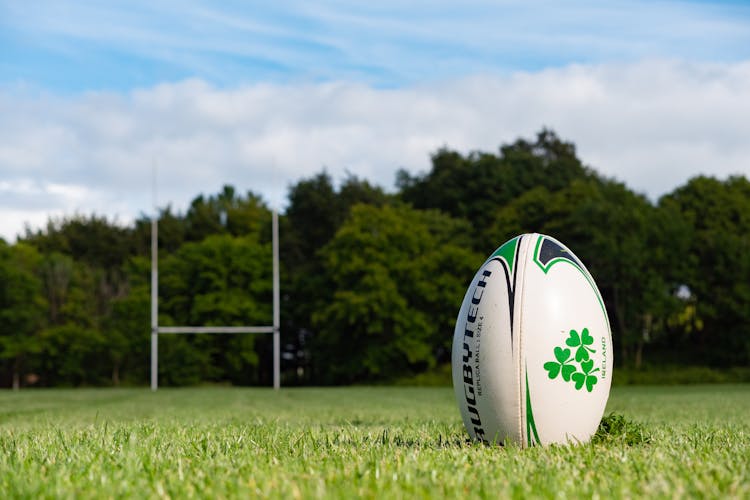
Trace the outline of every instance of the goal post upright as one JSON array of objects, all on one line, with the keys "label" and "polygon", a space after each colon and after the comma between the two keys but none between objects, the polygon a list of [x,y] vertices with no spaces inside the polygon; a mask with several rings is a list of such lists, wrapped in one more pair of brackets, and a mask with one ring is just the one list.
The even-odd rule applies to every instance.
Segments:
[{"label": "goal post upright", "polygon": [[158,334],[250,334],[269,333],[273,334],[273,385],[275,391],[280,389],[280,294],[279,259],[278,213],[273,209],[272,214],[273,299],[273,326],[175,326],[159,327],[158,320],[158,211],[153,217],[151,223],[151,364],[151,390],[155,392],[158,388]]},{"label": "goal post upright", "polygon": [[152,219],[151,226],[151,327],[151,390],[156,392],[158,385],[158,214],[155,214]]},{"label": "goal post upright", "polygon": [[272,241],[273,263],[273,372],[273,385],[275,390],[280,389],[280,294],[279,263],[278,212],[274,210],[272,216]]}]

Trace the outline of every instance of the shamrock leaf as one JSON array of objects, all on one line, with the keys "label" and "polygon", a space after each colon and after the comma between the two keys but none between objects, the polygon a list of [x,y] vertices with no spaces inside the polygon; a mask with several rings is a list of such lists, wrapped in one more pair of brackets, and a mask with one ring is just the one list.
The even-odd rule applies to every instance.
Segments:
[{"label": "shamrock leaf", "polygon": [[562,378],[568,383],[571,379],[571,375],[576,372],[576,370],[575,366],[571,365],[562,365]]},{"label": "shamrock leaf", "polygon": [[569,338],[566,341],[566,345],[570,346],[571,347],[576,347],[581,345],[581,340],[577,331],[575,330],[570,330],[569,334]]},{"label": "shamrock leaf", "polygon": [[549,361],[543,365],[548,372],[548,376],[551,380],[555,378],[562,372],[563,379],[566,381],[570,381],[570,374],[576,370],[574,366],[568,363],[571,361],[571,353],[570,349],[558,347],[554,347],[554,354],[557,361]]},{"label": "shamrock leaf", "polygon": [[597,352],[593,349],[587,346],[594,344],[594,338],[589,332],[588,328],[583,328],[580,337],[577,331],[573,330],[570,331],[570,337],[566,340],[566,344],[572,347],[577,347],[575,354],[575,361],[580,362],[585,361],[590,359],[590,353]]},{"label": "shamrock leaf", "polygon": [[572,377],[575,382],[575,386],[578,391],[583,387],[584,383],[588,392],[592,392],[594,386],[598,381],[597,377],[592,374],[600,370],[598,368],[594,369],[593,364],[593,360],[589,360],[581,363],[581,368],[584,372],[576,372]]},{"label": "shamrock leaf", "polygon": [[548,378],[552,379],[556,378],[559,373],[560,373],[562,364],[551,361],[544,364],[544,369],[548,371]]},{"label": "shamrock leaf", "polygon": [[592,345],[594,341],[594,340],[593,336],[591,336],[588,330],[588,328],[584,328],[582,331],[581,336],[581,341],[582,345],[587,345],[585,346]]},{"label": "shamrock leaf", "polygon": [[587,389],[588,392],[592,392],[593,388],[593,387],[597,382],[598,380],[596,376],[587,375],[586,377],[586,381],[585,381]]},{"label": "shamrock leaf", "polygon": [[583,386],[585,382],[587,375],[581,372],[577,372],[573,374],[571,378],[575,382],[575,386],[576,390],[580,390]]},{"label": "shamrock leaf", "polygon": [[[564,342],[569,348],[561,346],[553,348],[556,361],[547,362],[542,366],[547,370],[549,379],[555,379],[560,374],[565,382],[573,382],[577,391],[585,386],[588,392],[592,392],[594,386],[597,382],[597,377],[592,374],[600,369],[594,369],[594,362],[589,353],[597,352],[590,347],[594,343],[594,339],[587,328],[583,328],[580,334],[574,329],[569,330],[569,336]],[[581,372],[577,371],[577,367],[572,362],[580,363]],[[571,348],[576,351],[571,359]]]},{"label": "shamrock leaf", "polygon": [[589,360],[581,363],[581,367],[584,373],[586,373],[586,374],[590,373],[593,367],[593,360]]},{"label": "shamrock leaf", "polygon": [[570,354],[570,349],[564,349],[560,347],[556,347],[555,346],[554,351],[555,356],[559,363],[563,364],[567,361],[569,360]]},{"label": "shamrock leaf", "polygon": [[590,356],[588,351],[583,345],[576,350],[575,359],[578,362],[589,360]]}]

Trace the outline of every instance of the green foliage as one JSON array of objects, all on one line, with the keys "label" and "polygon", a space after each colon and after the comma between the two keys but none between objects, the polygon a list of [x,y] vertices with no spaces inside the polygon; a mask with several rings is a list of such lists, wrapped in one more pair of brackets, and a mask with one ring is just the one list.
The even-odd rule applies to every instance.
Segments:
[{"label": "green foliage", "polygon": [[[55,385],[76,385],[99,384],[103,382],[104,377],[99,378],[95,374],[100,373],[101,363],[100,354],[105,347],[107,341],[100,330],[89,327],[80,326],[73,323],[66,323],[60,326],[54,326],[45,330],[42,334],[42,352],[41,360],[36,366],[43,378],[48,380],[53,372],[62,382]],[[54,359],[54,367],[49,363]]]},{"label": "green foliage", "polygon": [[691,295],[684,300],[684,308],[693,307],[693,313],[686,318],[689,322],[686,326],[696,326],[685,331],[703,362],[726,366],[747,364],[750,357],[750,252],[750,181],[742,177],[731,177],[725,181],[704,177],[697,177],[660,200],[660,206],[673,211],[691,229],[690,245],[687,254],[691,265],[684,274],[683,281]]},{"label": "green foliage", "polygon": [[294,382],[320,383],[320,379],[315,379],[316,368],[312,363],[312,344],[317,334],[312,318],[319,306],[321,296],[329,295],[333,285],[331,278],[324,268],[325,264],[320,251],[333,237],[348,216],[352,207],[362,203],[380,207],[391,202],[391,196],[385,194],[383,190],[353,176],[347,176],[337,190],[331,177],[324,171],[310,178],[302,180],[290,187],[288,195],[289,203],[285,216],[280,222],[280,251],[285,273],[284,282],[284,297],[282,301],[282,330],[290,333],[284,337],[289,353],[293,358],[290,364],[296,365]]},{"label": "green foliage", "polygon": [[[727,374],[750,363],[750,182],[744,177],[695,177],[654,203],[616,180],[604,178],[582,164],[574,145],[543,129],[535,138],[502,145],[496,153],[474,152],[465,155],[445,148],[434,153],[430,170],[416,176],[400,171],[395,194],[350,175],[337,182],[324,171],[289,186],[287,211],[280,217],[283,362],[283,384],[409,381],[424,383],[445,378],[441,368],[449,362],[455,316],[467,284],[484,257],[499,244],[523,232],[543,232],[562,240],[585,264],[598,284],[612,325],[616,370],[623,383],[701,379],[705,381],[738,380]],[[0,241],[0,386],[142,384],[148,380],[151,220],[144,216],[128,227],[103,217],[79,215],[50,220],[44,230],[29,231],[13,246]],[[183,214],[168,206],[158,210],[160,262],[160,325],[212,325],[269,324],[271,316],[270,212],[260,196],[225,185],[218,194],[196,196]],[[173,385],[204,383],[269,384],[271,340],[264,336],[161,336],[160,354],[162,381]],[[549,353],[548,375],[587,390],[588,345],[582,331],[560,343],[558,352]],[[668,371],[661,377],[651,367],[681,364],[703,367],[686,376]]]},{"label": "green foliage", "polygon": [[113,385],[120,385],[121,381],[130,381],[136,383],[145,380],[148,376],[141,360],[145,360],[148,356],[150,325],[150,289],[143,285],[132,287],[126,295],[113,301],[110,313],[104,321],[103,330],[106,336],[102,346],[106,351],[111,367],[111,379]]},{"label": "green foliage", "polygon": [[235,325],[268,322],[271,315],[271,244],[262,244],[251,238],[235,238],[228,235],[213,235],[200,242],[184,244],[176,253],[165,258],[161,265],[160,292],[163,296],[161,313],[166,324],[209,325]]},{"label": "green foliage", "polygon": [[415,375],[405,376],[389,382],[389,384],[397,386],[428,387],[448,387],[452,385],[452,368],[450,362],[445,362]]},{"label": "green foliage", "polygon": [[332,296],[325,297],[312,319],[319,332],[316,342],[317,352],[333,382],[345,382],[393,378],[412,371],[431,367],[435,364],[434,346],[447,347],[452,337],[453,306],[461,300],[465,287],[464,276],[470,276],[481,258],[450,242],[440,238],[446,226],[456,226],[457,221],[435,213],[427,215],[404,206],[382,206],[357,205],[353,208],[350,216],[322,252],[325,268],[334,285]]},{"label": "green foliage", "polygon": [[211,235],[226,233],[236,236],[242,236],[251,235],[258,238],[264,223],[267,219],[268,210],[258,195],[248,191],[245,197],[238,196],[232,186],[226,185],[218,195],[205,198],[201,195],[194,199],[185,217],[185,238],[189,241],[201,241]]},{"label": "green foliage", "polygon": [[587,170],[576,156],[574,146],[559,139],[552,131],[542,130],[533,143],[520,139],[512,144],[501,147],[499,155],[474,152],[465,157],[454,151],[442,149],[432,156],[432,168],[430,172],[413,178],[404,171],[400,171],[397,182],[402,199],[420,209],[435,208],[457,218],[466,219],[482,232],[483,237],[473,239],[473,249],[483,252],[509,238],[496,240],[483,233],[483,229],[492,225],[494,212],[530,190],[542,188],[553,192],[568,186],[573,180],[590,178],[593,174]]},{"label": "green foliage", "polygon": [[645,365],[639,369],[631,367],[623,367],[613,371],[613,384],[618,385],[686,385],[709,384],[750,383],[750,367],[714,368],[707,366],[677,365],[663,364],[656,365]]},{"label": "green foliage", "polygon": [[670,211],[654,207],[646,198],[627,189],[623,184],[608,180],[592,178],[574,180],[566,187],[553,193],[544,187],[532,189],[496,211],[496,220],[487,233],[499,241],[521,232],[540,232],[554,236],[568,245],[585,264],[594,277],[603,296],[614,331],[614,339],[621,356],[619,362],[631,361],[640,366],[644,345],[657,341],[670,333],[667,318],[678,313],[681,305],[674,292],[679,288],[689,261],[675,257],[688,253],[688,227]]},{"label": "green foliage", "polygon": [[290,224],[286,235],[285,250],[293,257],[292,261],[298,260],[302,262],[313,257],[333,236],[347,217],[352,206],[362,204],[380,206],[389,202],[389,197],[378,187],[374,187],[367,182],[352,176],[346,178],[338,190],[334,186],[333,180],[325,171],[310,178],[302,180],[289,189],[289,206],[285,214]]},{"label": "green foliage", "polygon": [[25,235],[21,240],[37,248],[45,254],[55,252],[69,256],[75,260],[97,267],[112,268],[120,266],[132,252],[132,242],[129,229],[109,220],[105,217],[96,215],[86,216],[77,215],[70,217],[49,220],[45,229],[32,232],[28,228]]},{"label": "green foliage", "polygon": [[38,334],[44,323],[44,312],[47,306],[42,295],[41,282],[36,273],[42,258],[33,247],[25,244],[18,244],[10,248],[4,243],[0,243],[0,359],[7,360],[12,376],[13,387],[17,389],[20,385],[20,379],[28,357],[41,351],[43,346]]},{"label": "green foliage", "polygon": [[[214,235],[196,243],[186,243],[174,254],[164,259],[161,268],[161,281],[160,292],[163,296],[160,317],[161,325],[220,325],[227,326],[270,323],[272,315],[271,249],[270,244],[261,243],[250,237],[233,237],[229,235]],[[178,384],[196,383],[202,380],[217,380],[229,375],[215,365],[214,359],[226,352],[230,353],[231,375],[237,376],[258,364],[258,358],[253,350],[254,338],[190,336],[164,339],[164,364],[160,367],[165,384]]]}]

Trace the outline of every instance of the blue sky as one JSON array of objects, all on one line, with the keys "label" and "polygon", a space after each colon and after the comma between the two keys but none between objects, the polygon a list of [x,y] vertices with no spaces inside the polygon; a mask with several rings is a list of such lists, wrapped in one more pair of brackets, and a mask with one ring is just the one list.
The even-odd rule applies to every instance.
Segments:
[{"label": "blue sky", "polygon": [[225,182],[261,193],[272,205],[283,208],[288,185],[325,168],[337,178],[352,172],[390,189],[397,168],[418,172],[429,168],[429,154],[444,144],[460,151],[489,150],[548,126],[576,145],[584,162],[655,199],[695,175],[750,174],[750,6],[750,2],[730,1],[512,1],[320,2],[158,1],[0,1],[0,236],[13,240],[27,222],[34,228],[50,217],[97,211],[125,223],[150,208],[148,184],[154,164],[159,171],[161,203],[181,208],[200,192],[217,192]]},{"label": "blue sky", "polygon": [[106,89],[123,90],[197,77],[224,87],[251,82],[293,83],[338,80],[355,81],[379,87],[397,87],[476,74],[506,74],[516,71],[534,71],[576,63],[633,62],[647,57],[719,62],[739,61],[750,58],[750,2],[579,1],[507,2],[460,2],[430,1],[407,2],[297,1],[287,2],[105,1],[3,1],[0,19],[0,44],[3,48],[1,75],[3,84],[28,84],[57,92],[75,92]]}]

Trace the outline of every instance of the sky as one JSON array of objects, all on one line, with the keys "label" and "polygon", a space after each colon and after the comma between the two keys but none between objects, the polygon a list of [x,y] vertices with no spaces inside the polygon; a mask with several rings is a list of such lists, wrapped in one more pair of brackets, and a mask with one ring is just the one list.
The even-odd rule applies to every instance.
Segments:
[{"label": "sky", "polygon": [[28,227],[42,228],[49,219],[96,213],[124,225],[154,212],[154,205],[184,210],[198,194],[215,194],[226,184],[261,195],[271,207],[284,210],[290,185],[325,170],[338,182],[352,174],[393,191],[397,169],[419,174],[430,169],[430,155],[443,146],[464,153],[475,151],[497,152],[499,146],[523,138],[531,139],[545,126],[576,146],[583,163],[655,200],[697,175],[750,175],[750,1],[557,1],[284,1],[0,0],[0,236],[11,242]]}]

